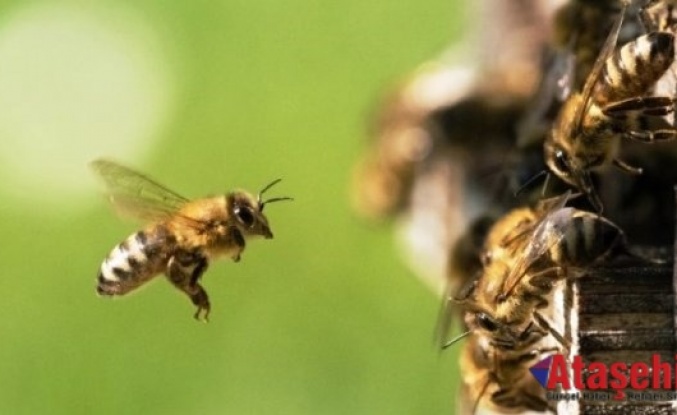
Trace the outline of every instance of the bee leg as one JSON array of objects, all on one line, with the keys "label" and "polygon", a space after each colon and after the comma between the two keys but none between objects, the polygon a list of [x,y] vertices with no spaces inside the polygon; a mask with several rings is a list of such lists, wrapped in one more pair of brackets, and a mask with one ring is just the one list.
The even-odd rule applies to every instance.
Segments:
[{"label": "bee leg", "polygon": [[550,347],[540,348],[540,347],[530,351],[526,354],[520,357],[519,360],[520,363],[525,364],[547,353],[552,353],[561,351],[559,347]]},{"label": "bee leg", "polygon": [[606,115],[613,118],[625,119],[633,114],[631,113],[648,116],[664,116],[674,112],[674,106],[675,102],[673,98],[662,96],[654,97],[637,97],[611,103],[605,106],[601,111]]},{"label": "bee leg", "polygon": [[544,399],[540,396],[524,391],[523,390],[521,398],[523,402],[525,402],[524,406],[539,412],[544,412],[550,408],[550,403]]},{"label": "bee leg", "polygon": [[521,333],[520,333],[518,338],[519,342],[524,344],[528,343],[532,343],[544,337],[549,333],[542,328],[531,322],[527,328]]},{"label": "bee leg", "polygon": [[673,129],[656,129],[658,130],[636,131],[628,131],[626,134],[627,137],[633,140],[645,143],[652,143],[656,141],[668,141],[677,138],[677,130]]},{"label": "bee leg", "polygon": [[533,315],[536,322],[539,326],[551,334],[565,349],[565,350],[569,350],[571,346],[570,342],[563,337],[558,331],[554,329],[546,318],[536,310]]},{"label": "bee leg", "polygon": [[[550,267],[540,271],[536,272],[531,276],[530,280],[530,284],[539,291],[539,294],[545,293],[550,291],[555,283],[564,277],[560,266],[555,267]],[[543,307],[547,306],[547,301],[545,301],[545,305]]]},{"label": "bee leg", "polygon": [[525,365],[529,363],[535,359],[542,354],[541,350],[539,349],[533,349],[522,355],[517,357],[516,362],[521,365]]},{"label": "bee leg", "polygon": [[609,104],[602,110],[604,114],[619,121],[624,126],[630,125],[630,130],[623,134],[633,140],[648,143],[659,141],[665,141],[677,138],[677,131],[671,124],[661,117],[674,113],[675,109],[675,101],[672,97],[643,97],[633,98]]},{"label": "bee leg", "polygon": [[643,169],[632,166],[621,160],[616,158],[612,160],[612,164],[616,167],[625,172],[634,175],[638,175],[642,174]]},{"label": "bee leg", "polygon": [[208,317],[210,310],[210,304],[208,296],[205,290],[197,281],[206,270],[208,266],[208,262],[206,258],[197,252],[179,252],[170,258],[167,269],[167,277],[174,286],[188,295],[194,305],[198,307],[194,317],[198,320],[208,321]]},{"label": "bee leg", "polygon": [[241,255],[245,248],[246,243],[244,238],[242,234],[236,227],[232,227],[230,231],[231,237],[235,244],[237,248],[237,250],[233,256],[231,257],[234,262],[239,262],[241,259]]},{"label": "bee leg", "polygon": [[523,406],[535,411],[542,412],[547,411],[549,403],[541,397],[520,389],[512,389],[512,385],[508,385],[508,389],[501,389],[492,394],[492,400],[500,406],[511,408]]}]

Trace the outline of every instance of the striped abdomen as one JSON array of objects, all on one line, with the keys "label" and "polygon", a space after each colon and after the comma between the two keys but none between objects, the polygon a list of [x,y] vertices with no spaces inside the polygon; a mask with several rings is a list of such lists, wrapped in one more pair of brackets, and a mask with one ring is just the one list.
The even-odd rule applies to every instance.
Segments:
[{"label": "striped abdomen", "polygon": [[592,264],[610,254],[617,248],[622,247],[625,242],[624,235],[620,229],[611,222],[595,214],[576,210],[564,232],[562,239],[551,251],[551,257],[556,263],[573,266],[584,266]]},{"label": "striped abdomen", "polygon": [[667,32],[654,32],[639,37],[635,40],[626,44],[612,54],[607,60],[593,94],[593,100],[599,105],[620,101],[645,95],[667,71],[673,63],[675,50],[674,45],[674,35]]},{"label": "striped abdomen", "polygon": [[147,231],[143,230],[133,234],[114,248],[102,264],[98,276],[97,293],[101,295],[122,295],[134,289],[164,270],[168,258],[168,254],[173,248],[173,244],[169,237],[165,228],[159,225],[154,229]]}]

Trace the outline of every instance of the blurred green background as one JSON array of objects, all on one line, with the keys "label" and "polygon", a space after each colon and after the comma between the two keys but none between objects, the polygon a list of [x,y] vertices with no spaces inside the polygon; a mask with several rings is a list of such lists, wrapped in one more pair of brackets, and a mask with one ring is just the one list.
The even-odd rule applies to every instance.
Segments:
[{"label": "blurred green background", "polygon": [[[457,377],[454,352],[439,356],[431,341],[439,300],[406,269],[393,246],[391,228],[366,226],[351,215],[347,194],[351,166],[364,144],[367,117],[385,88],[424,61],[435,56],[463,32],[459,0],[402,0],[395,2],[286,0],[169,2],[146,0],[106,2],[1,2],[0,9],[0,217],[2,277],[0,281],[0,414],[135,414],[446,414],[453,413]],[[98,156],[112,157],[140,169],[187,196],[198,197],[237,187],[256,190],[277,176],[285,179],[271,194],[295,196],[296,202],[271,205],[267,210],[276,239],[250,242],[240,264],[224,261],[212,264],[203,281],[213,304],[210,324],[195,323],[192,304],[160,277],[136,294],[109,302],[94,294],[96,272],[106,253],[140,225],[118,219],[102,198],[85,163]]]}]

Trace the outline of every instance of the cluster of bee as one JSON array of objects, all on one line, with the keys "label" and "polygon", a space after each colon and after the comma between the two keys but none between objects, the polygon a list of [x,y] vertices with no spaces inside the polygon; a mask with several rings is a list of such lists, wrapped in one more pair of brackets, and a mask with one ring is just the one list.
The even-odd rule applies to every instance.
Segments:
[{"label": "cluster of bee", "polygon": [[[461,308],[468,331],[447,343],[445,334],[439,337],[446,348],[460,338],[470,335],[472,341],[465,344],[461,367],[483,368],[487,375],[479,381],[471,370],[464,370],[464,385],[468,391],[465,395],[474,398],[474,406],[478,405],[481,399],[486,398],[486,406],[499,410],[506,408],[543,411],[550,408],[543,389],[529,373],[528,368],[543,357],[543,353],[567,350],[570,343],[565,334],[563,288],[560,283],[565,279],[578,277],[589,267],[606,259],[621,256],[637,256],[628,247],[625,235],[618,226],[598,214],[565,206],[571,195],[569,191],[563,195],[541,201],[537,206],[514,209],[494,223],[487,235],[482,253],[482,268],[461,292],[445,301]],[[440,327],[441,333],[446,334],[447,327]]]},{"label": "cluster of bee", "polygon": [[[421,239],[445,229],[449,236],[436,249],[446,254],[446,288],[436,336],[443,349],[466,337],[461,354],[464,412],[473,413],[480,407],[503,413],[557,411],[528,368],[551,352],[568,353],[572,334],[567,332],[566,309],[570,307],[564,282],[583,276],[588,268],[624,256],[653,261],[635,254],[628,244],[664,244],[673,242],[674,212],[671,204],[673,187],[677,180],[677,150],[667,142],[677,137],[674,113],[677,96],[677,77],[675,73],[675,37],[677,33],[677,1],[673,0],[570,0],[548,16],[553,23],[553,35],[543,34],[541,46],[549,51],[539,62],[541,82],[527,79],[534,87],[508,88],[504,85],[471,89],[469,94],[427,114],[418,114],[416,129],[427,133],[426,152],[408,161],[406,173],[405,187],[387,186],[398,189],[398,215],[411,218],[428,215],[431,209],[440,221],[410,221],[411,234]],[[390,172],[377,156],[356,176],[363,192],[378,174]],[[488,176],[483,168],[495,165],[498,153],[504,180],[494,187],[479,179]],[[429,205],[413,191],[426,182],[428,195],[445,195],[445,203]],[[427,182],[431,164],[452,173],[432,187]],[[449,341],[451,328],[457,315],[467,331]],[[393,142],[381,136],[370,154],[382,153]],[[547,176],[543,189],[535,189],[530,177]],[[467,102],[483,102],[473,114],[467,113]]]}]

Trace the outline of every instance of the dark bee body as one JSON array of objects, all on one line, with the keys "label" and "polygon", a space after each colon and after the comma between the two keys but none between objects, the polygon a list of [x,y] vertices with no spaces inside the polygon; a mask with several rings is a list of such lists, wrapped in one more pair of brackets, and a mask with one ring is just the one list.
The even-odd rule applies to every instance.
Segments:
[{"label": "dark bee body", "polygon": [[195,315],[198,320],[203,313],[205,321],[211,308],[207,293],[198,282],[212,260],[226,256],[238,262],[245,247],[245,238],[259,236],[269,239],[273,237],[268,221],[262,212],[265,204],[290,198],[274,198],[262,202],[260,195],[278,181],[273,182],[255,197],[243,191],[236,191],[220,196],[190,201],[153,181],[140,173],[106,160],[99,160],[93,163],[94,170],[104,179],[109,190],[112,202],[123,211],[144,219],[150,219],[154,222],[143,230],[136,232],[114,248],[101,266],[98,276],[97,293],[106,296],[120,296],[132,291],[162,272],[174,286],[186,294],[197,308]]},{"label": "dark bee body", "polygon": [[589,171],[610,162],[627,171],[635,173],[641,171],[628,165],[615,157],[619,136],[643,142],[672,139],[676,136],[677,132],[664,117],[673,112],[673,98],[666,96],[648,96],[651,90],[672,65],[674,60],[674,34],[667,32],[655,32],[644,35],[616,50],[615,46],[622,19],[619,18],[607,39],[602,51],[581,92],[573,95],[565,102],[544,145],[544,154],[547,165],[559,178],[585,192],[591,203],[599,212],[603,207],[593,187]]}]

